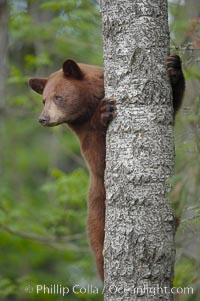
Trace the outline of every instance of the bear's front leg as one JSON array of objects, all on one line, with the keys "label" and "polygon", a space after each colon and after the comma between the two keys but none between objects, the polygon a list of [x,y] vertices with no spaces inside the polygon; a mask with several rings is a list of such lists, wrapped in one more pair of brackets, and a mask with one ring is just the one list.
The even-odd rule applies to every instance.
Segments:
[{"label": "bear's front leg", "polygon": [[85,153],[87,159],[90,171],[90,185],[88,199],[88,236],[93,253],[95,258],[97,269],[102,281],[103,281],[104,277],[104,266],[103,249],[104,239],[105,217],[105,201],[106,197],[104,183],[105,157],[106,146],[105,141],[105,136],[107,128],[109,123],[113,118],[115,114],[115,99],[101,99],[91,119],[90,123],[92,130],[90,136],[90,144],[92,156],[87,156]]},{"label": "bear's front leg", "polygon": [[173,101],[174,115],[176,114],[180,107],[181,106],[185,88],[185,81],[184,76],[182,71],[181,60],[179,56],[177,55],[170,55],[167,59],[167,68],[168,74],[170,78],[172,86],[173,96]]}]

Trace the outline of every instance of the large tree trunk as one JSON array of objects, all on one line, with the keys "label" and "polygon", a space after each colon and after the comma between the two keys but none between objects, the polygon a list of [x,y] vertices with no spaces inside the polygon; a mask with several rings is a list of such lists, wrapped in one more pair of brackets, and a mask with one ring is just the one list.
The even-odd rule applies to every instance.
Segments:
[{"label": "large tree trunk", "polygon": [[173,295],[169,293],[172,286],[174,261],[175,257],[174,238],[175,229],[173,214],[166,197],[169,186],[166,181],[173,175],[174,159],[173,128],[173,114],[171,89],[165,66],[166,59],[169,51],[168,13],[167,0],[160,1],[156,0],[101,0],[103,26],[105,75],[105,88],[107,97],[114,97],[117,101],[117,117],[109,128],[107,135],[107,152],[105,182],[107,196],[106,207],[106,220],[104,254],[105,258],[105,300],[111,301],[116,300],[173,300]]},{"label": "large tree trunk", "polygon": [[2,133],[4,124],[5,106],[5,84],[7,77],[7,61],[8,41],[8,5],[7,0],[0,0],[0,175],[2,174],[3,170],[3,150]]}]

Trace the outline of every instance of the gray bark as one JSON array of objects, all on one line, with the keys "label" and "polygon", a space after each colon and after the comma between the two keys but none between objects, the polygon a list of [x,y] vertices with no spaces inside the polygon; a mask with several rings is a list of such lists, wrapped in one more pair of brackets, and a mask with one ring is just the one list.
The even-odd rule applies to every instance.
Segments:
[{"label": "gray bark", "polygon": [[103,28],[105,76],[105,85],[106,97],[114,97],[117,101],[117,116],[108,129],[107,138],[107,151],[105,181],[107,199],[106,204],[106,218],[104,252],[105,260],[105,289],[104,298],[109,301],[116,300],[155,300],[173,300],[173,296],[170,292],[173,278],[173,269],[175,257],[174,236],[175,229],[173,213],[166,196],[169,189],[167,181],[173,174],[174,164],[173,119],[172,96],[170,84],[166,71],[165,63],[169,50],[168,9],[166,0],[102,0],[101,5]]},{"label": "gray bark", "polygon": [[8,5],[6,0],[0,0],[0,175],[2,174],[3,170],[3,158],[2,160],[3,154],[3,150],[2,133],[4,124],[5,106],[5,84],[7,76],[7,61],[8,41]]}]

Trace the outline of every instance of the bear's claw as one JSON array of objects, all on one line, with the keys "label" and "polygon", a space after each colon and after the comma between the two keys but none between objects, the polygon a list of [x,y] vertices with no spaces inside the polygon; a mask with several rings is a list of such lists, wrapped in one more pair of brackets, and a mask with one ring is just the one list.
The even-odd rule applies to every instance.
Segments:
[{"label": "bear's claw", "polygon": [[113,119],[116,115],[116,100],[111,98],[105,98],[101,100],[100,107],[100,119],[103,126],[107,126],[109,123],[109,122],[113,120]]}]

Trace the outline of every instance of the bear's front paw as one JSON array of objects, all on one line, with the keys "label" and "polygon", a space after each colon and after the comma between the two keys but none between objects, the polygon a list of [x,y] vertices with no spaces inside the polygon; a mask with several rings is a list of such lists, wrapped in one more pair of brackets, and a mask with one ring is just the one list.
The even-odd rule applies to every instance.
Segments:
[{"label": "bear's front paw", "polygon": [[116,100],[111,98],[105,98],[101,100],[99,108],[100,112],[100,119],[101,123],[103,126],[107,126],[109,123],[109,122],[113,120],[113,119],[116,115]]},{"label": "bear's front paw", "polygon": [[183,76],[183,74],[181,64],[181,60],[179,56],[177,55],[170,55],[167,59],[167,68],[168,74],[172,83],[172,84],[176,84]]}]

